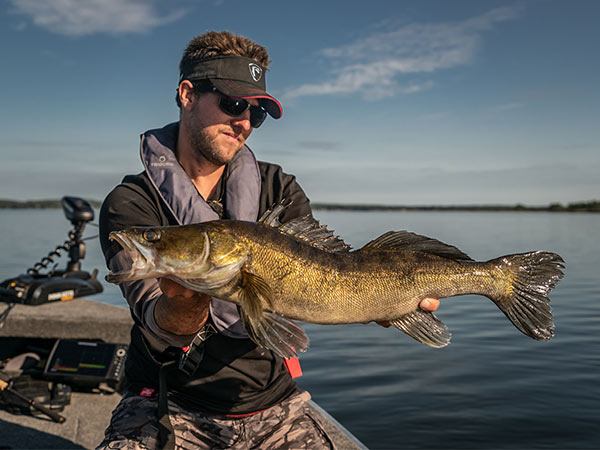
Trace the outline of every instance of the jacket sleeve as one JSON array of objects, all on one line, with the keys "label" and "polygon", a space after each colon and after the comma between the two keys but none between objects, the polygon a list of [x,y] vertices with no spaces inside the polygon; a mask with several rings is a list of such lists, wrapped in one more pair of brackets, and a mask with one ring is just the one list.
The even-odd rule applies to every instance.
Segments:
[{"label": "jacket sleeve", "polygon": [[[129,266],[130,262],[119,245],[113,241],[109,241],[108,236],[110,232],[125,229],[132,226],[157,226],[166,225],[155,204],[142,189],[134,185],[120,184],[107,197],[103,203],[99,216],[101,245],[109,270],[118,272]],[[162,293],[155,278],[119,284],[119,286],[130,307],[134,320],[142,327],[144,334],[152,347],[160,351],[169,346],[185,347],[193,340],[194,335],[176,335],[160,328],[154,318],[154,308],[158,299]]]}]

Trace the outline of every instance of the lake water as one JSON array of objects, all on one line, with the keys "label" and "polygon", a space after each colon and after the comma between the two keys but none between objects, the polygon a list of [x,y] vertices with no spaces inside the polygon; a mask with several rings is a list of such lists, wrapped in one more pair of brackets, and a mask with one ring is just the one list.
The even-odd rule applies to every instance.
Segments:
[{"label": "lake water", "polygon": [[[455,245],[477,260],[485,260],[505,254],[533,250],[550,250],[561,254],[566,262],[566,275],[551,295],[556,327],[556,336],[548,343],[537,342],[521,334],[490,301],[482,297],[464,296],[444,300],[437,314],[453,334],[452,344],[442,349],[432,349],[417,342],[393,328],[385,329],[374,324],[334,326],[304,325],[312,345],[301,358],[304,375],[298,383],[311,392],[315,400],[371,449],[454,448],[494,449],[600,448],[600,289],[598,285],[600,261],[600,214],[427,212],[342,212],[316,211],[316,216],[356,248],[386,231],[408,229]],[[70,225],[59,210],[0,210],[0,280],[22,273],[65,239]],[[107,273],[96,239],[88,241],[88,253],[83,263],[84,270],[99,268],[101,278]],[[104,283],[105,291],[92,299],[125,307],[117,287]],[[85,236],[93,236],[98,230],[88,226]]]}]

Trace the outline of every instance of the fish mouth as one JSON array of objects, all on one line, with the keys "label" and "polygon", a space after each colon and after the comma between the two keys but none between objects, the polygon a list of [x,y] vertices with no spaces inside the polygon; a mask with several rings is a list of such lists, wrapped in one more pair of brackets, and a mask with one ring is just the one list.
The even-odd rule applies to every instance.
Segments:
[{"label": "fish mouth", "polygon": [[125,231],[117,231],[109,233],[109,240],[114,241],[120,244],[124,251],[126,256],[130,259],[131,263],[129,267],[119,272],[110,272],[105,276],[106,281],[115,284],[147,278],[152,275],[159,276],[164,275],[161,273],[157,273],[155,262],[155,256],[153,251],[128,235]]},{"label": "fish mouth", "polygon": [[202,268],[210,272],[210,268],[207,263],[210,253],[210,243],[208,237],[205,232],[204,247],[196,259],[186,263],[179,263],[175,265],[165,263],[160,256],[159,252],[153,248],[146,245],[141,240],[137,239],[135,230],[132,234],[131,230],[114,231],[109,234],[109,240],[114,241],[120,244],[126,257],[129,259],[127,267],[118,272],[111,271],[105,277],[105,281],[116,284],[150,278],[158,278],[168,276],[172,276],[183,279],[188,277],[197,278],[198,271],[202,272]]}]

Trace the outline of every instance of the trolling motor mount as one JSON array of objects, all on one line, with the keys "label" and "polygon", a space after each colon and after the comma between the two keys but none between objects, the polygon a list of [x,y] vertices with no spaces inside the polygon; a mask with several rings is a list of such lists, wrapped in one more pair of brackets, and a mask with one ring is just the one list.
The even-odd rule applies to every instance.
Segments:
[{"label": "trolling motor mount", "polygon": [[[102,285],[97,279],[98,270],[96,268],[91,274],[86,271],[81,270],[81,259],[85,258],[86,247],[82,236],[85,225],[94,218],[94,211],[88,202],[78,197],[64,196],[61,201],[66,218],[72,223],[73,229],[69,231],[67,240],[56,248],[43,258],[25,273],[0,283],[0,301],[8,303],[15,303],[33,305],[41,305],[49,302],[69,300],[78,297],[92,295],[103,291]],[[61,256],[62,252],[68,252],[69,258],[65,270],[55,270],[56,263],[53,268],[47,268],[54,262],[54,258]],[[48,269],[47,273],[40,273],[44,269]]]}]

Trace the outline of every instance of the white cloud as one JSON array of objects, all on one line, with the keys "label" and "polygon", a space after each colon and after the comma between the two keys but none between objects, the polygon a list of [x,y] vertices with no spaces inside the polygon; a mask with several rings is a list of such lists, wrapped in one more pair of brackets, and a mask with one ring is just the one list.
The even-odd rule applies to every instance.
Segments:
[{"label": "white cloud", "polygon": [[368,98],[376,98],[393,93],[413,93],[429,88],[433,85],[432,81],[413,83],[399,81],[400,75],[430,74],[436,71],[466,64],[472,61],[481,45],[482,33],[500,22],[517,18],[520,9],[513,7],[504,7],[492,10],[480,16],[460,22],[436,24],[412,24],[403,26],[396,30],[376,33],[337,48],[326,48],[319,53],[332,64],[332,78],[325,82],[305,84],[289,90],[285,95],[288,99],[310,95],[348,94],[368,91]]},{"label": "white cloud", "polygon": [[34,24],[55,33],[71,36],[79,36],[100,33],[116,34],[131,33],[139,33],[151,30],[152,28],[176,21],[183,16],[184,11],[180,9],[165,15],[160,15],[155,6],[155,2],[140,0],[10,0],[14,8],[15,13],[30,17]]}]

